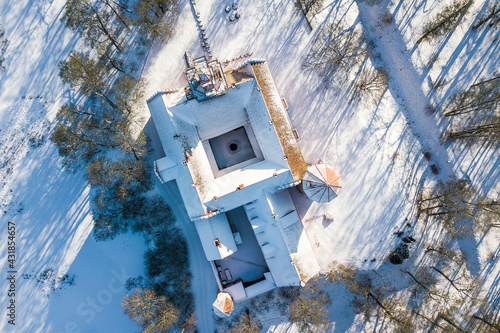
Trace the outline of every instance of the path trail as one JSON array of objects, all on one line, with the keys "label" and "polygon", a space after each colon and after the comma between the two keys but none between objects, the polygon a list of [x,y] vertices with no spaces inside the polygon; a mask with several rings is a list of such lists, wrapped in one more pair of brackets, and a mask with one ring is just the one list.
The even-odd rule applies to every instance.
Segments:
[{"label": "path trail", "polygon": [[424,149],[432,154],[432,162],[438,166],[442,181],[455,174],[450,163],[450,158],[445,146],[441,144],[440,133],[435,117],[426,110],[429,102],[422,89],[422,83],[423,79],[412,64],[410,53],[407,49],[401,33],[397,28],[394,22],[388,23],[382,22],[382,17],[387,11],[383,4],[370,6],[358,1],[361,22],[367,37],[375,42],[376,52],[380,53],[383,67],[388,73],[390,78],[389,85],[389,90],[402,109],[410,127]]},{"label": "path trail", "polygon": [[184,208],[183,202],[177,187],[173,181],[165,184],[157,184],[157,188],[173,210],[178,224],[183,230],[188,245],[191,271],[192,275],[191,286],[194,298],[198,331],[201,333],[213,333],[215,330],[213,317],[212,304],[216,297],[218,288],[214,276],[212,269],[206,257],[193,222],[190,221]]},{"label": "path trail", "polygon": [[[212,304],[215,299],[218,289],[212,269],[209,262],[207,260],[194,224],[189,218],[185,209],[183,201],[175,182],[170,182],[161,184],[155,176],[156,187],[171,208],[175,216],[178,225],[182,230],[188,246],[190,262],[190,268],[192,276],[191,281],[191,288],[194,298],[198,332],[203,333],[213,333],[215,329],[213,317]],[[154,154],[153,158],[157,159],[163,156],[163,150],[157,133],[152,120],[146,125],[145,131],[151,140],[151,145],[154,150]]]},{"label": "path trail", "polygon": [[[382,23],[382,16],[389,11],[382,4],[371,7],[358,1],[361,22],[368,37],[375,42],[376,50],[380,53],[383,66],[388,72],[390,78],[389,87],[392,94],[402,109],[407,121],[415,136],[419,141],[423,149],[431,153],[432,157],[430,164],[436,164],[439,169],[439,178],[443,181],[447,181],[453,176],[462,177],[458,169],[454,171],[452,162],[446,147],[441,144],[440,134],[436,118],[425,109],[429,102],[422,89],[422,83],[423,79],[412,64],[410,52],[406,49],[406,45],[400,32],[394,23]],[[463,252],[468,254],[472,274],[478,277],[480,267],[478,245],[474,237],[466,237],[457,242]]]}]

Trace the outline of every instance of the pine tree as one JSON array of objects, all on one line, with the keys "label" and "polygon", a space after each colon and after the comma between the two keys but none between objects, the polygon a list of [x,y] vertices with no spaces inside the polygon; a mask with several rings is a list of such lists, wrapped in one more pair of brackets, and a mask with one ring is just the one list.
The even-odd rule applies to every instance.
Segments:
[{"label": "pine tree", "polygon": [[145,152],[145,139],[142,135],[134,143],[131,137],[128,123],[124,117],[117,116],[104,105],[98,103],[94,105],[85,107],[68,104],[62,106],[58,112],[56,118],[58,122],[54,131],[51,136],[51,140],[58,148],[61,155],[65,157],[65,164],[68,166],[75,166],[80,162],[90,162],[97,153],[116,148],[123,148],[126,152],[133,153],[133,150],[137,151],[140,156],[144,156]]},{"label": "pine tree", "polygon": [[120,31],[114,23],[113,16],[117,15],[117,11],[113,14],[113,11],[103,8],[102,4],[109,4],[108,1],[71,0],[67,0],[61,19],[67,27],[76,32],[80,32],[84,40],[93,48],[99,46],[104,40],[112,44],[119,52],[123,52],[122,46],[118,36]]},{"label": "pine tree", "polygon": [[131,187],[132,188],[140,193],[148,190],[152,187],[150,174],[147,171],[148,168],[144,160],[135,161],[135,159],[127,158],[120,158],[118,161],[114,162],[106,158],[97,158],[88,165],[87,170],[87,180],[92,187],[115,187],[121,193],[127,193]]},{"label": "pine tree", "polygon": [[134,7],[135,19],[134,23],[139,27],[143,34],[152,40],[156,39],[160,41],[165,41],[171,36],[174,30],[174,23],[172,22],[178,12],[178,7],[179,5],[177,0],[140,0],[135,3]]},{"label": "pine tree", "polygon": [[[75,166],[81,162],[90,162],[95,155],[101,151],[115,148],[121,145],[113,139],[117,132],[116,123],[109,118],[109,115],[105,115],[77,106],[66,104],[61,107],[57,114],[56,118],[58,122],[53,133],[51,135],[51,140],[58,148],[60,154],[65,157],[65,164],[68,166]],[[96,109],[103,110],[101,107]]]},{"label": "pine tree", "polygon": [[109,84],[110,78],[106,67],[101,63],[89,57],[73,51],[69,55],[68,60],[61,62],[59,65],[60,70],[59,75],[63,81],[65,83],[69,84],[71,88],[79,90],[88,97],[93,93],[101,97],[115,109],[119,110],[119,107],[109,98]]}]

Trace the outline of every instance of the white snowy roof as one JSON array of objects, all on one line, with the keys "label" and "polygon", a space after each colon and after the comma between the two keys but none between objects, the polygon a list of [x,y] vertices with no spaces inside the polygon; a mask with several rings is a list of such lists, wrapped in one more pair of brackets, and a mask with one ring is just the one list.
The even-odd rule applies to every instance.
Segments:
[{"label": "white snowy roof", "polygon": [[[222,259],[237,251],[237,248],[229,223],[225,214],[221,213],[207,219],[195,221],[195,225],[199,235],[203,248],[208,260],[217,260]],[[215,240],[218,239],[219,246],[215,245]]]},{"label": "white snowy roof", "polygon": [[234,302],[238,302],[246,299],[247,295],[244,287],[242,282],[241,281],[237,283],[230,286],[226,288],[224,288],[224,292],[225,292],[229,293],[234,301]]},{"label": "white snowy roof", "polygon": [[247,82],[229,90],[227,94],[220,96],[201,102],[195,100],[191,100],[186,103],[182,102],[176,105],[168,106],[168,109],[172,112],[173,122],[179,119],[196,127],[199,136],[201,140],[207,139],[226,132],[240,126],[248,122],[248,118],[244,109],[249,100],[252,91],[254,86],[251,82]]},{"label": "white snowy roof", "polygon": [[[170,169],[162,174],[168,179],[177,171],[177,182],[190,219],[196,219],[215,209],[232,209],[247,203],[250,190],[259,192],[270,185],[278,187],[294,182],[299,172],[290,167],[305,164],[290,126],[267,64],[259,64],[255,69],[257,74],[254,79],[248,79],[228,90],[227,94],[201,102],[194,100],[187,101],[182,92],[157,95],[147,101],[166,155],[176,166],[176,170]],[[246,124],[250,125],[261,152],[263,160],[235,170],[216,178],[213,171],[206,149],[210,149],[208,145],[203,144],[204,140],[220,135]],[[249,64],[240,70],[246,73],[253,73],[254,65]],[[244,185],[245,196],[241,195],[237,189],[240,185]],[[220,198],[225,197],[222,201],[214,202],[214,197]],[[190,178],[186,174],[186,169],[190,172]],[[192,199],[195,194],[199,199]],[[298,150],[298,155],[292,152]],[[252,186],[261,183],[262,186]]]},{"label": "white snowy roof", "polygon": [[156,161],[155,162],[156,172],[163,182],[166,182],[177,178],[177,166],[178,164],[172,161],[169,157],[166,156]]},{"label": "white snowy roof", "polygon": [[[162,144],[168,159],[158,160],[157,166],[160,177],[175,177],[189,217],[194,221],[208,260],[222,259],[237,250],[232,232],[224,212],[244,205],[272,276],[257,290],[280,286],[299,285],[301,279],[294,264],[301,261],[301,251],[313,256],[310,244],[293,226],[299,221],[295,212],[279,221],[273,220],[274,208],[269,207],[270,202],[280,202],[287,208],[294,205],[290,198],[273,197],[273,192],[300,179],[307,169],[267,64],[261,61],[257,64],[251,62],[230,75],[234,86],[224,95],[201,102],[186,99],[182,92],[156,95],[147,101]],[[213,172],[213,155],[206,154],[208,149],[212,149],[207,140],[249,125],[248,138],[256,141],[259,149],[258,156],[222,173]],[[218,210],[218,215],[205,218]],[[216,238],[221,246],[214,244]]]},{"label": "white snowy roof", "polygon": [[312,246],[308,238],[294,204],[288,190],[283,190],[276,192],[266,192],[265,194],[268,205],[272,213],[277,219],[276,221],[284,241],[296,268],[300,272],[301,280],[305,282],[321,270]]},{"label": "white snowy roof", "polygon": [[[247,216],[255,231],[257,240],[263,252],[267,264],[272,276],[275,285],[279,287],[283,286],[300,285],[300,278],[297,271],[292,262],[292,257],[291,257],[276,220],[273,219],[271,210],[266,200],[265,194],[262,191],[258,200],[244,206]],[[262,220],[268,221],[263,231],[256,231],[263,226]]]}]

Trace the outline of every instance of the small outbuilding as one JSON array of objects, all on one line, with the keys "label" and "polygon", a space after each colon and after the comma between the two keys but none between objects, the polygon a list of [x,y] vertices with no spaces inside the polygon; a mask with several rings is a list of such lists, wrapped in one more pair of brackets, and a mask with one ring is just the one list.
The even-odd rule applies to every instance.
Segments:
[{"label": "small outbuilding", "polygon": [[230,316],[231,314],[234,310],[234,304],[230,294],[226,292],[219,292],[216,300],[213,304],[214,309],[214,313],[218,316],[222,318]]}]

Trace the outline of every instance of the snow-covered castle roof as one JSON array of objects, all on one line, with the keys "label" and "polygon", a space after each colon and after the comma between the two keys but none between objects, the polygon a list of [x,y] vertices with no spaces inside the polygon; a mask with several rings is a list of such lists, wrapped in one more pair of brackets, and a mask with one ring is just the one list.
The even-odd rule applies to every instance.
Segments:
[{"label": "snow-covered castle roof", "polygon": [[[227,85],[227,90],[209,98],[198,99],[196,95],[184,90],[159,92],[148,100],[148,105],[166,156],[155,163],[155,172],[162,182],[176,180],[188,215],[195,224],[208,260],[219,260],[230,256],[238,250],[234,235],[225,213],[243,206],[272,276],[266,276],[270,286],[298,285],[301,279],[295,266],[302,261],[307,269],[301,270],[315,273],[319,268],[314,256],[309,242],[303,237],[300,220],[288,192],[282,192],[285,188],[296,185],[304,175],[306,167],[287,114],[267,64],[263,59],[248,61],[235,69],[214,74],[201,65],[205,70],[193,76],[193,67],[186,71],[188,78],[203,79],[205,83],[216,77]],[[212,68],[221,68],[217,62],[212,62]]]}]

